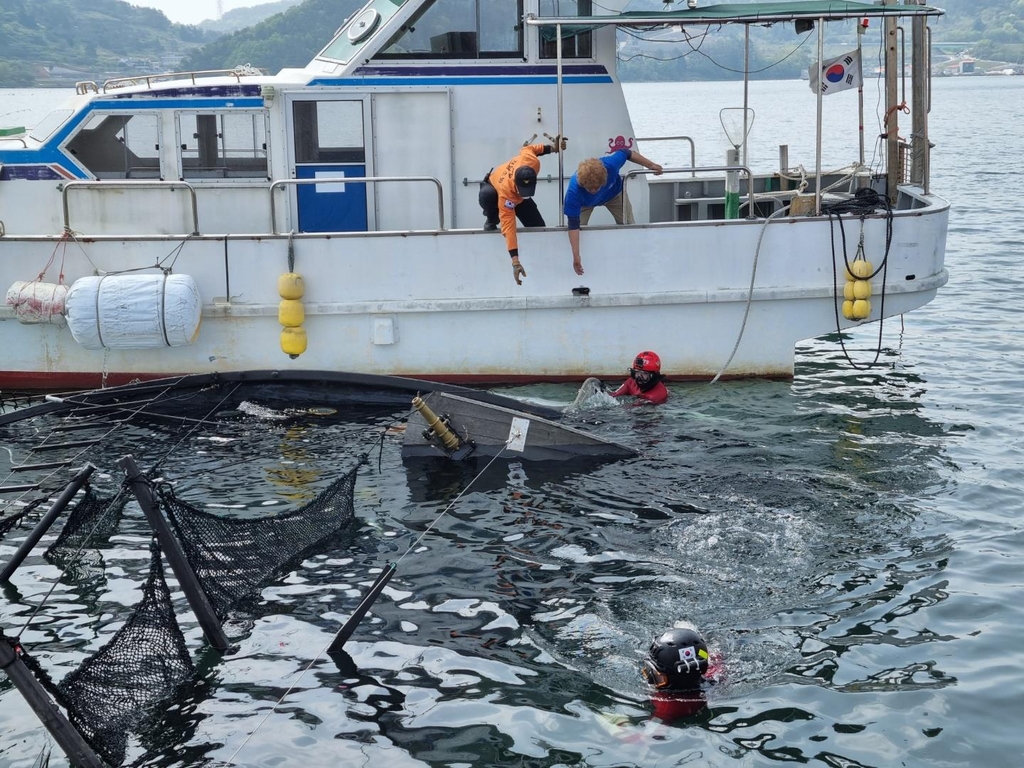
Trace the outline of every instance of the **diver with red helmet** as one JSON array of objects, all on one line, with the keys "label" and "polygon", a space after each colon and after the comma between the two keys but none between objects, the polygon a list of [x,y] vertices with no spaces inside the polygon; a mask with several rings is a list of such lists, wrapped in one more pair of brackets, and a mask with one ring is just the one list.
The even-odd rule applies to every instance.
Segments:
[{"label": "diver with red helmet", "polygon": [[667,401],[669,394],[664,384],[664,377],[661,373],[661,362],[659,356],[653,351],[646,350],[637,354],[632,367],[629,370],[629,378],[616,390],[609,394],[613,397],[619,397],[625,395],[636,397],[653,404],[661,404]]},{"label": "diver with red helmet", "polygon": [[719,671],[717,660],[711,657],[706,642],[696,630],[689,627],[678,625],[655,637],[641,664],[641,673],[645,681],[652,688],[651,699],[655,716],[664,723],[699,714],[707,705],[703,688],[705,681],[714,682]]}]

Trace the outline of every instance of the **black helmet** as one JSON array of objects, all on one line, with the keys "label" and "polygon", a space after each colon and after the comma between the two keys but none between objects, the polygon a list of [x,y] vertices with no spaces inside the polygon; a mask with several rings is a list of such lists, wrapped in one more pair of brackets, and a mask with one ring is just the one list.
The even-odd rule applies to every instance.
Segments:
[{"label": "black helmet", "polygon": [[521,196],[525,198],[531,197],[535,194],[537,179],[537,174],[535,170],[529,166],[523,165],[516,169],[514,176],[514,180],[518,191]]},{"label": "black helmet", "polygon": [[703,674],[708,671],[709,653],[705,641],[695,630],[687,628],[675,628],[665,632],[654,639],[643,662],[641,671],[644,678],[648,683],[656,688],[666,690],[693,690],[699,688]]}]

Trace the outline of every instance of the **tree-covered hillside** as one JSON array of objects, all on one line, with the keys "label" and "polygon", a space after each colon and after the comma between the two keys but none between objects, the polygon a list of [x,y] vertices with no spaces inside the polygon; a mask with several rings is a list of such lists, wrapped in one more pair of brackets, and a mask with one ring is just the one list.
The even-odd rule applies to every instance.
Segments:
[{"label": "tree-covered hillside", "polygon": [[[343,19],[363,4],[360,0],[307,0],[299,6],[255,26],[220,39],[192,55],[186,63],[193,68],[227,68],[246,62],[273,72],[285,67],[303,66],[320,50]],[[703,39],[695,39],[692,46],[679,44],[680,35],[620,33],[620,75],[626,80],[675,80],[728,79],[740,76],[743,66],[743,30],[738,28]],[[977,58],[1016,62],[1024,58],[1024,0],[937,0],[933,4],[946,9],[947,15],[932,22],[934,40],[964,41]],[[815,35],[795,35],[792,25],[780,25],[770,30],[758,30],[752,35],[751,70],[757,78],[791,78],[805,72],[816,54]],[[829,25],[829,40],[836,45],[855,45],[855,29],[850,23],[845,31],[837,25]],[[631,0],[629,10],[665,8],[663,0]],[[701,5],[711,5],[719,0],[702,0]],[[749,2],[755,0],[720,0],[725,2]]]},{"label": "tree-covered hillside", "polygon": [[307,0],[301,4],[255,25],[226,36],[193,53],[185,62],[189,69],[229,68],[241,64],[249,64],[274,73],[285,67],[303,67],[329,42],[334,33],[352,13],[365,4],[365,0]]},{"label": "tree-covered hillside", "polygon": [[133,6],[120,0],[1,0],[0,5],[0,86],[23,86],[45,83],[53,74],[66,81],[78,74],[94,77],[144,70],[147,65],[162,70],[176,65],[189,50],[212,40],[213,36],[195,27],[173,24],[158,10]]},{"label": "tree-covered hillside", "polygon": [[[262,22],[217,39],[217,32],[170,23],[160,12],[116,0],[0,0],[0,87],[69,83],[77,79],[99,79],[121,75],[188,69],[216,69],[248,64],[273,72],[307,63],[364,0],[308,0],[267,19],[265,13],[284,6],[277,3],[245,9]],[[738,78],[743,66],[743,31],[737,28],[705,38],[695,37],[692,45],[664,42],[671,33],[620,34],[620,75],[627,80],[678,80]],[[977,59],[1024,65],[1024,0],[932,0],[948,14],[931,22],[937,62],[943,52],[966,50]],[[790,78],[806,70],[816,52],[813,35],[796,35],[791,25],[779,25],[769,30],[757,30],[752,34],[751,69],[754,77]],[[832,46],[852,45],[854,34],[852,24],[846,29],[830,24],[828,39]],[[631,0],[629,10],[665,8],[663,0]],[[751,0],[701,0],[702,5]]]}]

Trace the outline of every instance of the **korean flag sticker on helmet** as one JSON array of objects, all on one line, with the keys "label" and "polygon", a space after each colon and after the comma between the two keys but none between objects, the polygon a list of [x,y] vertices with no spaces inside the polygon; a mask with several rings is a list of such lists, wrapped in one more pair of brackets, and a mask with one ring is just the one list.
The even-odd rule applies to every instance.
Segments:
[{"label": "korean flag sticker on helmet", "polygon": [[679,661],[676,667],[681,671],[691,672],[691,666],[695,672],[699,669],[699,663],[697,653],[694,646],[687,646],[679,649]]}]

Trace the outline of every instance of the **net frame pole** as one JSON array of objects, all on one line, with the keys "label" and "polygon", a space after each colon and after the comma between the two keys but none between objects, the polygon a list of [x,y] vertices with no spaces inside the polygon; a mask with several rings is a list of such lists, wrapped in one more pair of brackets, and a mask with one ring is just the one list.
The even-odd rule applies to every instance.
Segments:
[{"label": "net frame pole", "polygon": [[71,480],[47,512],[39,521],[19,547],[0,573],[0,583],[7,583],[24,560],[31,552],[48,530],[93,473],[96,467],[91,464],[86,464]]},{"label": "net frame pole", "polygon": [[63,751],[72,765],[81,768],[107,768],[106,764],[88,744],[82,735],[68,720],[49,696],[31,671],[19,657],[16,640],[3,635],[0,639],[0,666],[41,722]]},{"label": "net frame pole", "polygon": [[148,482],[130,454],[117,462],[125,471],[127,479],[142,510],[158,538],[163,554],[175,575],[203,631],[208,643],[215,649],[222,652],[228,650],[230,644],[219,620],[209,600],[170,526],[160,509]]},{"label": "net frame pole", "polygon": [[349,639],[360,622],[397,570],[397,564],[389,563],[377,578],[353,613],[340,630],[328,648],[328,653],[335,653],[342,650],[344,643]]}]

